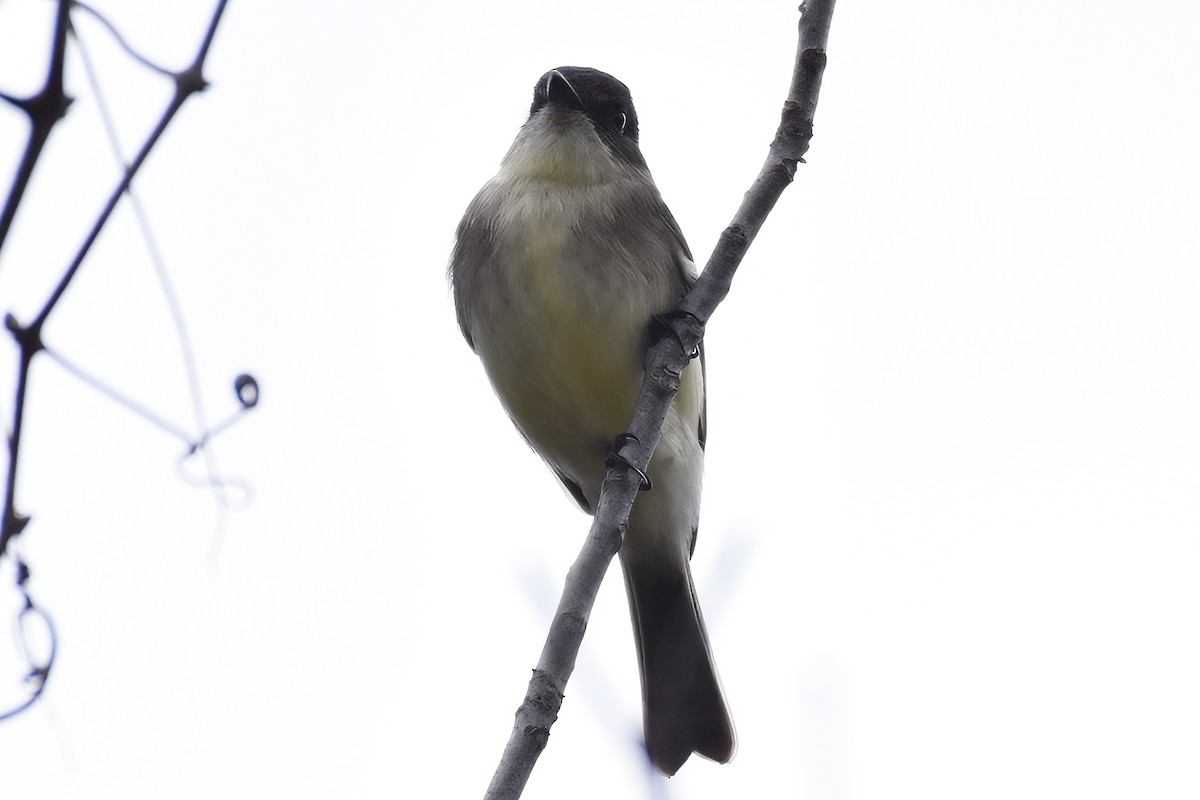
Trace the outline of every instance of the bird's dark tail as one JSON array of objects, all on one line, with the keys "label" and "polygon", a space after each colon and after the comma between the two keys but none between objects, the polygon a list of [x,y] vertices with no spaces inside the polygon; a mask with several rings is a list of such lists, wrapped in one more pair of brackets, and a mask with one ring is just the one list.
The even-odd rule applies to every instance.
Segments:
[{"label": "bird's dark tail", "polygon": [[728,762],[735,755],[735,732],[715,668],[687,558],[682,552],[678,559],[626,557],[624,548],[621,552],[642,681],[645,743],[652,763],[663,775],[674,775],[693,752],[721,763]]}]

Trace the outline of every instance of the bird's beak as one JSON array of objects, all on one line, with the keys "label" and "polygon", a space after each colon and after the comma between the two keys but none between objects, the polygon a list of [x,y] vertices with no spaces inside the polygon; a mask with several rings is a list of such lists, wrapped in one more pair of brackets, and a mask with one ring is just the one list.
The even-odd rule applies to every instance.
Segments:
[{"label": "bird's beak", "polygon": [[569,82],[558,70],[553,70],[547,75],[545,88],[548,102],[580,111],[584,110],[583,102]]}]

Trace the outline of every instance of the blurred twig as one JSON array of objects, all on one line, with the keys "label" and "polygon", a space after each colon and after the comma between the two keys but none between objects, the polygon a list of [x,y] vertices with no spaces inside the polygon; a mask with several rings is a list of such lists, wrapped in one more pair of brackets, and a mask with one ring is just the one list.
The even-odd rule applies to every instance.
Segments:
[{"label": "blurred twig", "polygon": [[70,0],[59,0],[54,31],[50,63],[46,83],[38,93],[28,98],[18,98],[0,92],[0,98],[21,110],[29,117],[31,127],[26,147],[0,218],[0,249],[2,249],[19,205],[38,159],[55,123],[65,115],[72,100],[65,93],[63,80],[67,33],[69,26]]},{"label": "blurred twig", "polygon": [[570,572],[546,642],[499,765],[484,800],[512,800],[520,796],[557,717],[594,601],[609,563],[619,549],[636,494],[657,443],[682,373],[702,340],[706,322],[728,291],[736,268],[807,151],[826,58],[825,50],[835,0],[809,0],[801,9],[798,46],[792,80],[779,127],[763,167],[730,224],[723,232],[702,274],[668,321],[674,334],[659,338],[647,351],[642,389],[629,430],[634,438],[622,437],[617,444],[627,464],[611,458],[590,533]]},{"label": "blurred twig", "polygon": [[[30,135],[0,219],[0,249],[3,245],[43,147],[54,125],[66,112],[71,102],[64,89],[64,63],[72,8],[78,7],[97,18],[127,52],[150,69],[168,75],[175,84],[174,93],[153,130],[147,137],[132,162],[124,166],[123,174],[64,273],[32,322],[22,325],[12,313],[5,316],[4,324],[15,340],[19,352],[12,425],[9,436],[9,457],[6,478],[3,516],[0,520],[0,558],[11,555],[10,545],[28,524],[29,518],[16,510],[16,483],[30,367],[35,357],[46,349],[42,339],[44,325],[77,273],[95,241],[122,197],[130,190],[131,182],[187,98],[207,87],[203,69],[218,24],[228,0],[218,0],[202,42],[192,62],[182,70],[169,72],[149,62],[132,50],[108,20],[91,8],[69,0],[58,0],[49,72],[43,89],[28,99],[0,93],[0,98],[25,112],[30,120]],[[48,617],[34,602],[27,588],[28,570],[23,562],[16,560],[19,586],[24,596],[26,607],[22,614],[42,618],[50,632],[53,653],[53,626]],[[27,708],[43,691],[53,657],[38,669],[33,696],[19,708]],[[0,720],[11,715],[14,711],[0,715]]]}]

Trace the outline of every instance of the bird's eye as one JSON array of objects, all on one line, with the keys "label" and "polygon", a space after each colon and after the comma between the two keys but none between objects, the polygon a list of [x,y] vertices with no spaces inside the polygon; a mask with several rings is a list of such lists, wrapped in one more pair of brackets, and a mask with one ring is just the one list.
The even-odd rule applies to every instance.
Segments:
[{"label": "bird's eye", "polygon": [[613,128],[618,133],[624,133],[627,123],[627,118],[625,114],[619,112],[613,119]]}]

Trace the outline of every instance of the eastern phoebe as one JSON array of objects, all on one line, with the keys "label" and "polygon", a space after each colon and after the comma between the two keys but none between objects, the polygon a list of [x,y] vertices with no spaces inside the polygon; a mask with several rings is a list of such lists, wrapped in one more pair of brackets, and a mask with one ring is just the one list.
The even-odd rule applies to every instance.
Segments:
[{"label": "eastern phoebe", "polygon": [[[638,120],[627,87],[607,73],[583,67],[558,67],[538,79],[529,117],[494,177],[472,201],[459,225],[450,270],[458,321],[468,343],[478,355],[501,402],[525,439],[542,456],[586,513],[596,509],[610,446],[630,421],[641,384],[648,327],[652,317],[671,311],[695,279],[695,268],[680,229],[663,202],[638,147]],[[688,364],[648,472],[653,487],[635,502],[620,555],[630,606],[643,690],[645,743],[652,763],[663,773],[672,776],[694,751],[723,764],[735,754],[735,733],[714,665],[689,567],[698,525],[706,425],[703,357]]]}]

